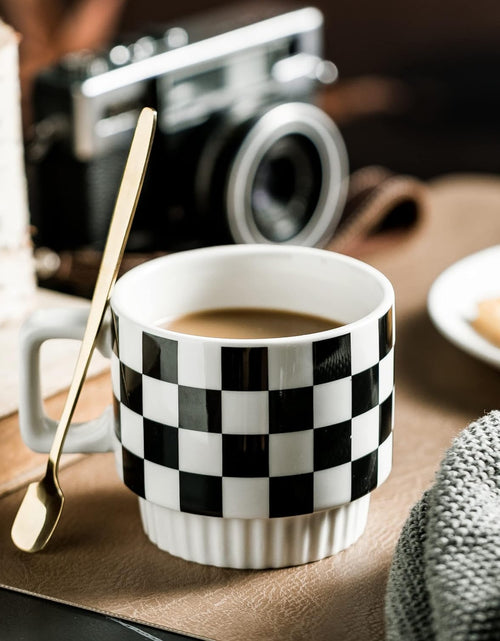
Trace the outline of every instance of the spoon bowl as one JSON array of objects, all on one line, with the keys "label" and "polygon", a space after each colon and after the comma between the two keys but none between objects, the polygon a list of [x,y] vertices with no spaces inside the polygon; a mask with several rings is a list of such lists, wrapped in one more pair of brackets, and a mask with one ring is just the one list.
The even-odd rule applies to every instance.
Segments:
[{"label": "spoon bowl", "polygon": [[52,472],[52,466],[48,466],[45,477],[39,482],[33,482],[28,487],[13,524],[11,534],[13,540],[18,548],[27,552],[36,552],[44,548],[46,544],[51,537],[60,519],[64,503],[64,497],[57,478]]}]

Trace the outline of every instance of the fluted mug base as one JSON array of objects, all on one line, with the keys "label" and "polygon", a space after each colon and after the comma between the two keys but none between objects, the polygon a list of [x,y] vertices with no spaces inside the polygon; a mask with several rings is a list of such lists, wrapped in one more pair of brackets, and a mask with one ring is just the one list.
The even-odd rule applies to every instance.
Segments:
[{"label": "fluted mug base", "polygon": [[239,518],[221,518],[176,511],[139,498],[140,512],[144,529],[149,539],[161,549],[175,556],[197,563],[229,568],[248,569],[278,568],[299,565],[319,560],[333,555],[345,549],[357,541],[365,529],[368,515],[370,495],[368,494],[346,505],[308,514],[288,517],[247,519]]}]

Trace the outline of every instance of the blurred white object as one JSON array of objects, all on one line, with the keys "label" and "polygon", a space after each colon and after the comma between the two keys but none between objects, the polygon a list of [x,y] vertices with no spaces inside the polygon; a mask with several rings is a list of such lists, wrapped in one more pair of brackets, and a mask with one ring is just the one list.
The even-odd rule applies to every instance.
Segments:
[{"label": "blurred white object", "polygon": [[430,317],[437,329],[452,343],[471,355],[500,369],[500,348],[490,342],[475,330],[472,324],[478,313],[478,304],[482,301],[500,297],[500,245],[495,245],[465,257],[451,265],[441,273],[431,286],[428,297],[428,309]]},{"label": "blurred white object", "polygon": [[18,37],[14,30],[0,20],[0,208],[0,325],[23,316],[31,307],[35,292],[34,264],[28,230],[29,220],[22,139],[21,110],[18,56]]}]

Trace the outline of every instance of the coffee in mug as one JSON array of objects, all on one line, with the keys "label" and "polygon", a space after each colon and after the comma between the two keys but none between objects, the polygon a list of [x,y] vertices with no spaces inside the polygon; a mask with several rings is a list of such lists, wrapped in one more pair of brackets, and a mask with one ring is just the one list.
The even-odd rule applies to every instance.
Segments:
[{"label": "coffee in mug", "polygon": [[[371,493],[386,479],[391,469],[393,416],[394,292],[388,280],[377,269],[352,258],[319,249],[274,245],[237,245],[184,251],[159,258],[132,269],[117,281],[111,299],[111,321],[100,337],[100,349],[110,357],[114,407],[98,419],[69,429],[64,451],[114,451],[117,471],[126,486],[137,495],[144,532],[158,547],[184,559],[212,565],[239,568],[283,567],[323,559],[353,544],[365,530]],[[36,451],[49,451],[56,424],[44,415],[38,386],[38,354],[42,341],[52,337],[82,337],[86,322],[86,310],[40,310],[26,324],[22,333],[20,428],[25,442]],[[222,337],[179,331],[187,318],[228,315],[227,310],[240,310],[240,315],[288,316],[331,318],[342,325],[290,336],[266,337]],[[178,319],[181,327],[159,327],[158,319]]]},{"label": "coffee in mug", "polygon": [[329,319],[308,314],[285,310],[258,308],[223,308],[203,310],[159,322],[159,326],[172,331],[194,335],[221,338],[237,338],[241,339],[286,337],[302,335],[324,331],[340,326],[341,324]]}]

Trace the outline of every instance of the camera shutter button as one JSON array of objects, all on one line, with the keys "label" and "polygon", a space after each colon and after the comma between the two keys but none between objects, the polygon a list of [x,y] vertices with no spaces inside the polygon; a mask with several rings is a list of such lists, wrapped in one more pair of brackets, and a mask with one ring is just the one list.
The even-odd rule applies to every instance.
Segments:
[{"label": "camera shutter button", "polygon": [[169,49],[175,49],[187,45],[189,41],[189,37],[187,31],[180,27],[172,27],[166,31],[163,37],[164,41],[166,45]]},{"label": "camera shutter button", "polygon": [[110,50],[109,54],[109,58],[112,64],[119,66],[126,64],[131,60],[131,54],[127,46],[123,45],[116,45]]},{"label": "camera shutter button", "polygon": [[139,61],[150,57],[155,54],[156,50],[156,44],[154,38],[149,36],[145,36],[138,39],[132,46],[132,56],[135,61]]}]

